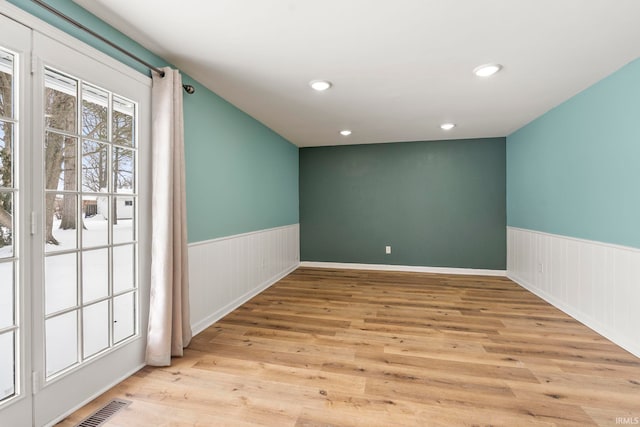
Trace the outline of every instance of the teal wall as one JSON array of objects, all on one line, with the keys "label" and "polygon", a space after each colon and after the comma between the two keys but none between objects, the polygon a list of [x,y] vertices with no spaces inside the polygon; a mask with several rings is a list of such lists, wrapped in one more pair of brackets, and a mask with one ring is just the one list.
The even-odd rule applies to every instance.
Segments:
[{"label": "teal wall", "polygon": [[279,226],[298,223],[298,148],[258,122],[211,92],[198,87],[195,95],[185,96],[185,118],[187,181],[188,189],[187,206],[190,241],[201,240]]},{"label": "teal wall", "polygon": [[507,137],[507,211],[508,225],[538,231],[640,248],[640,60],[636,60]]},{"label": "teal wall", "polygon": [[[492,269],[506,269],[505,154],[505,138],[482,139],[300,148],[300,203],[301,261],[317,261]],[[392,245],[392,254],[385,255],[385,245]]]},{"label": "teal wall", "polygon": [[[189,242],[193,242],[279,226],[298,223],[298,148],[183,73],[183,82],[195,85],[196,94],[184,96],[185,150],[187,174],[187,207]],[[51,0],[47,3],[148,62],[157,66],[164,66],[168,63],[93,15],[69,0]],[[8,0],[19,7],[143,73],[149,75],[148,69],[100,41],[56,17],[29,0]]]}]

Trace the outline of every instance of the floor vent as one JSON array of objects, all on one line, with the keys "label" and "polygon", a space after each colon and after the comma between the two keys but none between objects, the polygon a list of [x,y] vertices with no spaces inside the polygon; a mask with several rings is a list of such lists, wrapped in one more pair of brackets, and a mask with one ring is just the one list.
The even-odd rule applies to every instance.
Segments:
[{"label": "floor vent", "polygon": [[101,426],[107,421],[114,416],[121,410],[128,406],[133,402],[129,401],[120,399],[114,399],[101,408],[78,424],[76,427],[96,427]]}]

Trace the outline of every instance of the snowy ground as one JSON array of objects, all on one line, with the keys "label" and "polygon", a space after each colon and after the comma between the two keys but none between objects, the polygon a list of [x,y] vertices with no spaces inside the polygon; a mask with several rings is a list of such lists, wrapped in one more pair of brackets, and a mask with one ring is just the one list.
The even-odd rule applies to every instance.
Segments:
[{"label": "snowy ground", "polygon": [[7,333],[0,335],[0,400],[13,394],[14,390],[14,386],[13,381],[14,377],[13,372],[13,333]]},{"label": "snowy ground", "polygon": [[4,246],[0,248],[0,258],[5,258],[12,257],[13,255],[13,250],[12,246]]},{"label": "snowy ground", "polygon": [[[77,230],[59,230],[59,221],[55,221],[53,230],[54,237],[59,241],[59,245],[47,244],[45,250],[48,255],[45,260],[45,280],[46,310],[47,314],[66,308],[75,303],[77,290],[76,286],[78,257],[75,252],[55,256],[55,252],[77,248]],[[108,292],[109,268],[109,252],[107,248],[96,248],[106,245],[108,240],[108,221],[97,215],[84,220],[85,229],[80,230],[83,250],[81,258],[82,284],[82,302],[88,302],[106,296]],[[133,245],[113,247],[113,284],[115,293],[133,287],[134,263]],[[133,238],[133,231],[132,220],[120,220],[113,228],[114,243],[132,242]]]},{"label": "snowy ground", "polygon": [[[90,249],[106,245],[108,241],[108,222],[100,215],[84,219],[85,228],[80,231],[83,250],[80,261],[75,253],[59,255],[53,255],[59,251],[77,248],[77,239],[76,230],[58,230],[59,222],[54,223],[54,237],[59,241],[59,245],[46,245],[47,256],[45,260],[45,305],[47,313],[52,313],[75,305],[77,297],[77,262],[81,261],[82,281],[82,302],[87,303],[108,295],[109,277],[109,253],[108,248]],[[46,326],[47,358],[47,373],[52,374],[76,362],[77,324],[78,319],[75,313],[69,313],[48,320]],[[83,333],[83,352],[86,358],[108,347],[109,303],[105,301],[82,309]],[[115,293],[134,287],[134,244],[113,247],[113,264],[112,275],[113,289]],[[114,299],[114,337],[116,342],[130,335],[134,332],[134,302],[132,294]],[[113,227],[113,240],[115,244],[132,242],[134,235],[132,219],[121,219]]]},{"label": "snowy ground", "polygon": [[[54,220],[53,229],[53,234],[60,244],[58,245],[47,244],[45,250],[48,253],[65,250],[73,249],[77,247],[76,231],[80,231],[82,235],[82,244],[84,249],[93,247],[107,245],[108,240],[108,221],[104,219],[101,215],[96,215],[90,218],[83,218],[85,229],[79,230],[59,230],[60,220]],[[113,240],[115,244],[123,243],[133,241],[133,221],[130,219],[119,219],[118,224],[113,226]]]},{"label": "snowy ground", "polygon": [[[94,247],[107,244],[108,222],[100,214],[90,218],[84,218],[84,224],[87,229],[82,231],[82,242],[84,248]],[[76,230],[59,230],[60,220],[54,220],[53,229],[54,236],[60,243],[60,245],[55,245],[47,244],[45,250],[47,253],[77,248],[76,237]],[[132,219],[119,219],[118,224],[113,227],[113,242],[116,244],[133,241],[134,236],[133,223]],[[0,258],[7,258],[13,256],[13,246],[4,246],[0,248]]]},{"label": "snowy ground", "polygon": [[[14,390],[13,355],[13,332],[0,334],[0,400],[13,394]],[[0,263],[0,330],[13,325],[13,262]],[[12,257],[12,247],[5,247],[0,248],[0,258]]]},{"label": "snowy ground", "polygon": [[[88,303],[108,295],[109,277],[109,249],[102,247],[108,244],[108,222],[100,215],[84,219],[85,230],[59,230],[60,220],[54,221],[53,230],[54,237],[59,241],[59,245],[45,244],[45,312],[50,314],[76,305],[78,297],[78,262],[80,262],[82,303]],[[77,362],[77,323],[81,317],[83,324],[83,355],[88,357],[106,348],[109,341],[109,301],[86,306],[81,312],[72,312],[46,320],[47,375],[51,375]],[[112,280],[114,293],[133,288],[135,284],[134,279],[134,244],[112,247]],[[119,341],[133,334],[135,322],[134,294],[125,294],[113,300],[113,320],[114,342]],[[13,393],[13,358],[10,334],[1,334],[0,340],[0,400],[6,392]],[[0,323],[11,322],[10,306],[4,306],[12,300],[10,280],[2,280],[11,276],[11,263],[0,263]],[[120,219],[113,229],[113,244],[133,242],[134,234],[132,219]],[[55,253],[78,248],[78,233],[80,233],[83,251],[79,257],[76,252],[64,254]],[[0,258],[11,256],[11,247],[0,248]]]}]

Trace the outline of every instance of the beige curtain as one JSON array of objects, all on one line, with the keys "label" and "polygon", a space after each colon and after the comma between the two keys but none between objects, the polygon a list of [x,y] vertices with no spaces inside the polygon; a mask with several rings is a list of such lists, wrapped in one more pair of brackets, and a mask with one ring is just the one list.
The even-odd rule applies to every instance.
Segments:
[{"label": "beige curtain", "polygon": [[182,79],[179,72],[166,67],[164,78],[153,72],[152,105],[152,246],[150,304],[146,360],[147,364],[155,366],[168,366],[171,362],[171,356],[182,356],[184,347],[188,345],[192,336],[190,325],[189,303],[185,183]]}]

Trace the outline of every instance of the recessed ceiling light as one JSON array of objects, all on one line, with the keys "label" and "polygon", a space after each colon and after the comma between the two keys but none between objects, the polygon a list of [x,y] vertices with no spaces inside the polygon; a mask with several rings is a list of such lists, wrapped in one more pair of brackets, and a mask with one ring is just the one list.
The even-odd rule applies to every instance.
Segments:
[{"label": "recessed ceiling light", "polygon": [[479,77],[488,77],[494,75],[502,69],[502,65],[493,63],[481,65],[477,67],[473,70],[474,74]]},{"label": "recessed ceiling light", "polygon": [[324,80],[314,80],[309,83],[309,84],[314,90],[319,91],[324,91],[328,89],[332,86],[332,83],[328,81]]},{"label": "recessed ceiling light", "polygon": [[348,136],[352,134],[352,131],[350,130],[345,130],[347,129],[340,131],[340,134],[344,136]]},{"label": "recessed ceiling light", "polygon": [[444,123],[440,125],[440,128],[444,130],[449,130],[453,129],[456,125],[453,123]]}]

